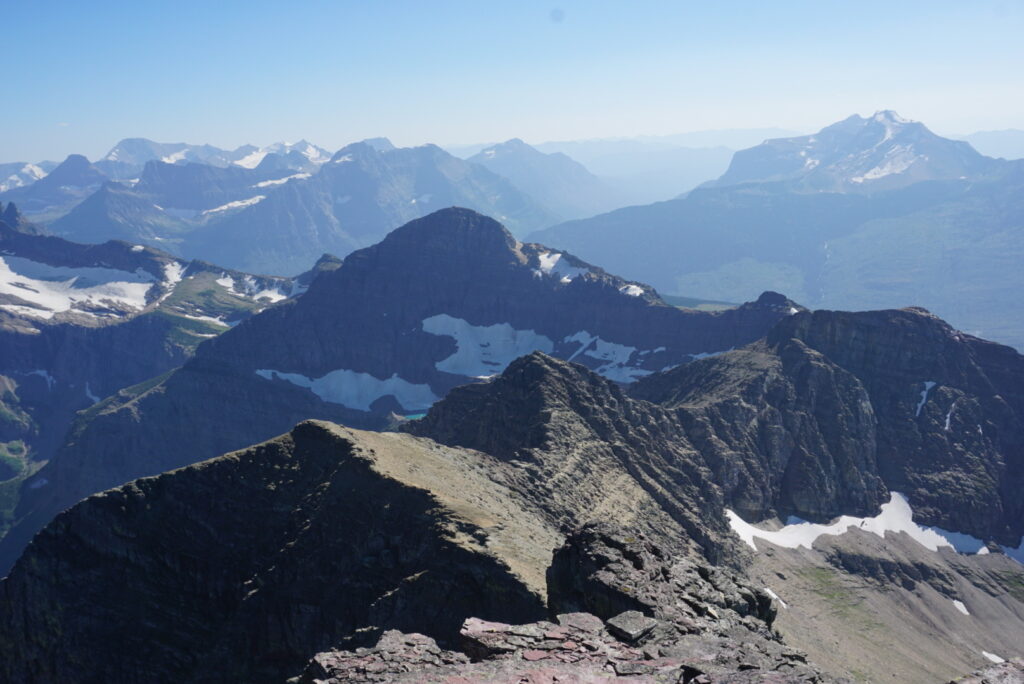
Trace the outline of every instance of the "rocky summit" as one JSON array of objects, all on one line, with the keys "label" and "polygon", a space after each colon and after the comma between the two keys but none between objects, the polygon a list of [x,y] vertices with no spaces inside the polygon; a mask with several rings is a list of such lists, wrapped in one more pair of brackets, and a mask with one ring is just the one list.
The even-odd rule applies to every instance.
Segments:
[{"label": "rocky summit", "polygon": [[[731,573],[672,553],[637,532],[590,524],[564,538],[538,509],[515,492],[515,468],[495,457],[402,434],[361,432],[309,421],[271,442],[91,497],[61,515],[39,535],[1,585],[0,660],[4,681],[280,681],[289,676],[375,681],[403,671],[416,682],[415,668],[452,668],[451,676],[499,678],[534,668],[649,677],[649,681],[761,681],[820,681],[804,655],[785,646],[770,626],[776,612],[770,596]],[[414,654],[406,661],[396,650]]]},{"label": "rocky summit", "polygon": [[597,523],[577,530],[556,553],[548,574],[548,605],[552,620],[515,625],[469,618],[462,624],[457,647],[447,651],[422,634],[385,633],[375,645],[350,651],[330,651],[315,655],[298,682],[439,682],[606,681],[711,683],[716,682],[820,682],[825,680],[800,651],[787,647],[770,627],[776,611],[771,596],[715,568],[672,558],[641,535]]}]

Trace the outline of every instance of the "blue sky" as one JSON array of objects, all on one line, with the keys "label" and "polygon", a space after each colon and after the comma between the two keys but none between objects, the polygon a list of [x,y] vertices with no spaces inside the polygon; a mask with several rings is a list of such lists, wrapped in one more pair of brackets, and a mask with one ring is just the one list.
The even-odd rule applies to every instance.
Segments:
[{"label": "blue sky", "polygon": [[120,138],[138,136],[164,141],[207,142],[224,147],[304,138],[333,149],[357,139],[384,134],[400,145],[501,140],[517,136],[529,141],[667,134],[708,129],[778,127],[809,132],[852,114],[890,108],[946,134],[1024,127],[1024,0],[964,1],[667,2],[623,1],[538,2],[458,1],[296,1],[62,2],[5,0],[3,9],[5,105],[0,109],[0,161],[58,159],[73,151],[99,158]]}]

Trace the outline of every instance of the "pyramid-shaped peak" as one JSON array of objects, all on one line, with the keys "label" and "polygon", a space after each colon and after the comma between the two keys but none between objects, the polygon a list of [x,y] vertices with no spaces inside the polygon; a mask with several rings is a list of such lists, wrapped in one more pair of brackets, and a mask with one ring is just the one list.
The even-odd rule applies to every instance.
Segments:
[{"label": "pyramid-shaped peak", "polygon": [[504,226],[494,219],[467,208],[457,207],[449,207],[412,221],[393,231],[382,244],[398,241],[424,243],[444,242],[450,249],[462,252],[468,249],[485,253],[495,249],[505,250],[514,249],[516,241]]}]

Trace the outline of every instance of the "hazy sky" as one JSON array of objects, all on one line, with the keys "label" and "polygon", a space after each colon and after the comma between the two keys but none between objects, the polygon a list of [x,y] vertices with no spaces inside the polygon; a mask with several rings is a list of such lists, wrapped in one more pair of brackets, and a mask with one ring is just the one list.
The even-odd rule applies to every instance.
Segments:
[{"label": "hazy sky", "polygon": [[58,159],[73,151],[99,158],[120,138],[139,136],[162,141],[208,142],[223,147],[304,138],[333,149],[360,138],[383,135],[401,145],[501,140],[517,136],[530,141],[674,133],[707,129],[769,127],[811,131],[852,114],[890,108],[948,134],[1024,126],[1024,1],[848,0],[717,2],[582,1],[578,2],[387,0],[262,2],[258,0],[90,1],[3,0],[4,102],[0,110],[0,161]]}]

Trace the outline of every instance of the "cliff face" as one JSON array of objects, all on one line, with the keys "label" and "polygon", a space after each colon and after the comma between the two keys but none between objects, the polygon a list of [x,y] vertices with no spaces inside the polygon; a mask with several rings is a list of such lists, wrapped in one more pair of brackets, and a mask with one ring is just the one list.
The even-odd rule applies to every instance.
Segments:
[{"label": "cliff face", "polygon": [[941,320],[920,309],[858,313],[822,312],[795,317],[779,325],[769,336],[769,344],[786,337],[797,338],[858,378],[869,396],[877,418],[877,460],[879,471],[890,489],[906,492],[923,522],[1018,546],[1024,527],[1024,441],[1024,357],[1011,348],[959,333]]},{"label": "cliff face", "polygon": [[919,521],[1017,547],[1024,532],[1024,503],[1018,495],[1024,485],[1024,358],[1013,349],[961,334],[925,311],[911,309],[856,313],[820,311],[795,315],[780,322],[762,342],[642,380],[630,392],[675,411],[695,447],[706,457],[729,501],[748,519],[760,519],[776,513],[820,520],[844,513],[874,513],[889,489],[907,494]]},{"label": "cliff face", "polygon": [[[384,628],[417,630],[451,643],[466,616],[522,622],[544,616],[543,566],[556,536],[487,476],[487,459],[406,436],[361,433],[319,423],[303,423],[287,435],[253,448],[97,495],[59,516],[35,540],[0,589],[5,607],[0,623],[3,681],[279,681],[296,671],[316,651],[352,638],[371,639]],[[535,540],[542,553],[519,549],[522,540]]]},{"label": "cliff face", "polygon": [[797,340],[775,349],[760,343],[653,377],[634,388],[633,394],[674,410],[687,435],[708,461],[731,506],[747,519],[762,519],[770,513],[795,514],[805,518],[826,519],[845,513],[872,514],[887,498],[875,461],[875,414],[866,393],[855,377]]}]

